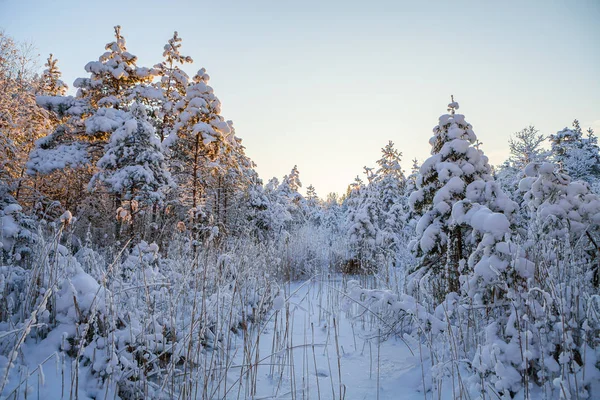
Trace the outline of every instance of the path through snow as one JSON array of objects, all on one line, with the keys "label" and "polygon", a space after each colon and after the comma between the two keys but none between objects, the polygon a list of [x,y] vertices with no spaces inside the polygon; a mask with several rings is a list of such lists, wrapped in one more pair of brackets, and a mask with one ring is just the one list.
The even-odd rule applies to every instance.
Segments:
[{"label": "path through snow", "polygon": [[405,342],[393,337],[378,344],[377,325],[352,319],[352,308],[356,313],[356,307],[343,307],[348,301],[343,292],[345,286],[342,278],[325,280],[314,279],[305,282],[291,283],[282,289],[282,297],[274,303],[279,309],[263,327],[258,344],[259,353],[252,349],[245,356],[238,351],[236,362],[238,366],[244,364],[243,359],[259,360],[258,368],[246,369],[241,386],[238,379],[230,379],[237,388],[229,388],[228,398],[238,398],[277,399],[423,399],[421,372],[417,349],[413,355]]}]

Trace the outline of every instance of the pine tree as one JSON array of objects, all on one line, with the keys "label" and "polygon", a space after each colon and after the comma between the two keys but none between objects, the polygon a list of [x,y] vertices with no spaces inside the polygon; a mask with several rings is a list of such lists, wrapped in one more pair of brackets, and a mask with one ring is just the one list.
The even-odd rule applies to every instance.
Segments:
[{"label": "pine tree", "polygon": [[595,186],[600,178],[600,151],[597,138],[591,129],[587,131],[587,138],[582,131],[579,122],[575,119],[572,129],[566,128],[550,136],[552,156],[552,161],[560,166],[563,172],[570,176],[573,180],[578,180],[582,179]]},{"label": "pine tree", "polygon": [[459,223],[451,218],[452,209],[457,202],[466,199],[489,207],[494,212],[500,211],[511,214],[517,206],[508,200],[499,187],[493,180],[487,158],[479,148],[479,143],[471,125],[465,119],[463,115],[454,113],[458,108],[458,103],[452,101],[448,107],[449,114],[441,116],[430,141],[432,156],[423,163],[417,183],[418,190],[412,193],[409,200],[412,210],[421,216],[416,228],[416,237],[411,243],[411,247],[419,259],[417,269],[418,273],[412,278],[418,280],[426,274],[432,278],[433,291],[438,302],[448,293],[459,291],[459,278],[469,256],[477,244],[474,240],[469,227]]},{"label": "pine tree", "polygon": [[543,162],[547,160],[549,156],[549,152],[543,149],[542,146],[547,138],[539,132],[534,126],[529,126],[516,133],[509,139],[509,146],[510,154],[508,159],[500,166],[495,174],[495,178],[506,193],[508,193],[513,200],[519,202],[521,197],[517,189],[519,182],[524,176],[524,170],[527,165],[533,162]]},{"label": "pine tree", "polygon": [[277,238],[285,238],[289,232],[293,219],[289,209],[289,200],[279,189],[281,185],[279,181],[275,176],[269,180],[265,186],[264,194],[267,198],[268,204],[265,216],[265,220],[269,230],[271,239],[274,240]]},{"label": "pine tree", "polygon": [[378,205],[377,193],[372,184],[362,188],[357,180],[347,200],[348,203],[347,208],[345,227],[348,236],[349,252],[346,263],[345,272],[350,273],[369,273],[374,271],[376,266],[376,247],[379,234]]},{"label": "pine tree", "polygon": [[[29,155],[28,174],[35,176],[42,175],[51,175],[47,180],[52,181],[51,190],[47,192],[50,197],[61,202],[64,208],[79,207],[86,197],[86,186],[96,171],[96,163],[104,154],[104,149],[112,133],[121,126],[128,117],[126,112],[135,97],[142,98],[154,77],[154,70],[137,66],[137,57],[127,51],[125,40],[121,33],[120,26],[115,26],[115,41],[106,44],[106,52],[100,56],[98,61],[91,61],[84,67],[91,77],[77,79],[73,85],[78,88],[77,96],[49,95],[38,95],[37,104],[53,115],[53,119],[57,124],[52,133],[36,142],[36,147]],[[48,82],[57,79],[56,60],[48,61]],[[53,174],[59,170],[61,174]]]},{"label": "pine tree", "polygon": [[167,137],[173,128],[177,116],[175,112],[175,105],[184,98],[186,94],[186,90],[189,83],[189,77],[186,72],[180,69],[179,65],[193,62],[192,57],[181,55],[180,51],[182,39],[178,35],[176,30],[172,37],[164,47],[163,55],[164,59],[161,63],[155,65],[154,68],[159,76],[160,80],[157,85],[162,94],[159,111],[157,117],[159,121],[158,131],[161,142]]},{"label": "pine tree", "polygon": [[417,190],[417,181],[420,169],[420,165],[416,157],[412,162],[411,172],[406,179],[405,191],[404,193],[407,198],[412,192]]},{"label": "pine tree", "polygon": [[102,107],[112,107],[116,109],[126,109],[136,98],[145,97],[140,91],[147,88],[156,75],[156,70],[137,66],[137,57],[127,51],[125,38],[121,34],[121,27],[117,25],[114,29],[115,33],[115,41],[108,43],[105,48],[106,52],[100,56],[98,61],[91,61],[85,66],[85,70],[90,74],[90,78],[78,78],[73,85],[78,88],[77,97],[87,99],[93,108]]},{"label": "pine tree", "polygon": [[336,193],[332,193],[334,192],[328,194],[327,198],[324,205],[323,225],[330,233],[330,235],[334,235],[339,233],[342,229],[343,222],[343,216],[344,216],[341,204],[340,205],[341,200]]},{"label": "pine tree", "polygon": [[534,126],[531,125],[515,133],[514,136],[509,139],[509,145],[510,155],[508,160],[516,170],[522,170],[529,164],[533,162],[543,162],[548,156],[548,152],[542,148],[542,144],[546,141],[546,137],[540,133]]},{"label": "pine tree", "polygon": [[236,137],[232,121],[226,121],[231,128],[231,133],[219,148],[219,153],[210,174],[206,191],[207,203],[207,209],[214,217],[214,222],[221,232],[221,238],[229,233],[230,219],[235,218],[237,203],[244,196],[244,192],[256,181],[254,168],[255,164],[245,153],[245,149],[240,138]]},{"label": "pine tree", "polygon": [[34,220],[23,212],[22,208],[16,200],[10,193],[10,186],[0,177],[0,262],[20,261],[30,254],[32,250],[31,245],[36,241],[36,233]]},{"label": "pine tree", "polygon": [[233,140],[233,132],[232,125],[221,116],[221,103],[208,83],[210,78],[204,69],[200,69],[187,89],[185,98],[179,101],[175,107],[179,113],[172,131],[162,144],[169,149],[171,170],[178,185],[180,202],[185,208],[190,209],[192,224],[196,225],[200,222],[205,223],[208,216],[203,207],[206,203],[207,195],[206,191],[209,186],[211,176],[215,171],[218,175],[219,161]]},{"label": "pine tree", "polygon": [[307,187],[305,203],[306,210],[305,213],[307,217],[307,221],[311,223],[315,227],[321,226],[323,217],[323,211],[320,200],[317,195],[315,187],[312,184]]},{"label": "pine tree", "polygon": [[537,245],[543,240],[556,240],[569,243],[575,247],[583,240],[589,239],[591,234],[597,233],[600,226],[600,199],[596,194],[592,193],[589,185],[584,181],[572,181],[569,176],[556,170],[555,165],[548,163],[531,163],[526,170],[527,177],[521,181],[520,186],[526,206],[530,214],[529,238],[532,245]]},{"label": "pine tree", "polygon": [[50,54],[45,65],[47,68],[43,72],[41,79],[39,91],[40,94],[54,96],[64,96],[69,88],[60,78],[62,74],[57,65],[58,61],[57,59],[53,58],[53,54]]},{"label": "pine tree", "polygon": [[[285,200],[289,214],[292,216],[292,225],[297,225],[304,223],[306,216],[304,212],[305,200],[303,196],[299,192],[299,190],[302,186],[299,176],[299,171],[296,165],[290,170],[290,174],[284,176],[280,185],[279,186],[278,191],[281,197]],[[292,226],[287,226],[290,230]]]},{"label": "pine tree", "polygon": [[404,228],[405,220],[404,210],[406,202],[404,195],[406,180],[400,164],[402,153],[396,150],[392,141],[390,141],[382,150],[382,157],[377,162],[379,168],[375,173],[373,180],[371,184],[376,192],[378,212],[377,218],[379,222],[378,230],[380,237],[377,242],[378,249],[378,253],[382,253],[388,258],[390,257],[395,258],[400,248],[402,239],[401,235]]},{"label": "pine tree", "polygon": [[164,198],[164,191],[172,184],[170,175],[167,169],[161,147],[143,105],[135,102],[131,107],[128,117],[118,129],[112,134],[104,155],[97,163],[99,170],[90,181],[89,188],[93,190],[96,183],[101,183],[111,193],[115,195],[120,210],[117,219],[130,219],[133,233],[135,227],[134,222],[136,215],[145,211],[155,204],[161,203]]}]

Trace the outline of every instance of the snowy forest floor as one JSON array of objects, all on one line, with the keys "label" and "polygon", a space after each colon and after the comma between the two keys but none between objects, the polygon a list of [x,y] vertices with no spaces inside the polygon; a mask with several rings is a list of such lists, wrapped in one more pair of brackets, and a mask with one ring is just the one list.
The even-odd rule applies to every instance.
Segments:
[{"label": "snowy forest floor", "polygon": [[[282,295],[275,303],[275,311],[266,324],[259,328],[263,331],[251,334],[252,347],[249,354],[242,354],[247,346],[240,335],[233,347],[235,352],[231,370],[238,370],[237,374],[232,373],[228,378],[228,386],[222,385],[218,398],[224,398],[223,393],[228,392],[226,398],[291,399],[423,399],[422,387],[422,373],[417,351],[411,350],[402,339],[391,337],[386,340],[380,340],[378,325],[373,316],[355,304],[344,294],[346,283],[350,277],[336,275],[328,278],[316,277],[308,280],[289,283],[282,288]],[[248,368],[248,359],[258,360],[258,368]],[[362,284],[368,284],[373,278],[362,278]]]},{"label": "snowy forest floor", "polygon": [[[261,324],[249,324],[246,331],[222,339],[216,349],[204,352],[205,365],[191,373],[199,378],[190,393],[183,393],[182,385],[171,395],[203,399],[423,399],[423,373],[419,354],[418,345],[411,344],[412,350],[403,339],[391,336],[380,340],[380,326],[375,315],[351,300],[345,293],[347,282],[354,277],[334,275],[286,283],[274,302],[274,310]],[[56,329],[40,343],[26,343],[22,348],[28,369],[14,368],[9,379],[8,398],[53,399],[119,398],[113,385],[109,383],[92,395],[93,380],[88,367],[80,364],[79,383],[70,382],[72,363],[64,354],[54,352],[61,339],[61,329]],[[353,278],[360,279],[362,287],[377,287],[382,282],[376,282],[374,277]],[[77,395],[68,388],[75,386],[79,388]],[[432,396],[430,391],[425,398]]]}]

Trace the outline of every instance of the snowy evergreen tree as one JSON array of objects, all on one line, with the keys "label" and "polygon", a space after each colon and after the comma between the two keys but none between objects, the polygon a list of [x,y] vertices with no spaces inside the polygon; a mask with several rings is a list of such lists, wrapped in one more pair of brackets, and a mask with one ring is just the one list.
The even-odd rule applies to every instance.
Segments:
[{"label": "snowy evergreen tree", "polygon": [[108,43],[105,48],[106,52],[100,56],[98,61],[91,61],[84,68],[90,74],[90,78],[78,78],[73,85],[78,88],[77,97],[88,100],[92,107],[112,107],[118,109],[125,109],[140,93],[141,88],[150,90],[150,84],[156,75],[156,70],[137,66],[137,57],[127,51],[125,38],[121,34],[121,27],[117,25],[113,28],[115,32],[115,41]]},{"label": "snowy evergreen tree", "polygon": [[[137,98],[144,101],[158,94],[150,87],[155,75],[153,70],[137,66],[137,57],[128,52],[120,27],[115,26],[115,41],[106,44],[106,52],[100,56],[98,61],[91,61],[84,67],[91,77],[77,79],[73,85],[78,88],[77,97],[58,95],[39,95],[36,103],[53,114],[53,120],[58,124],[52,133],[36,142],[36,148],[29,154],[28,173],[33,176],[46,175],[51,184],[44,190],[52,197],[61,202],[64,208],[80,208],[85,202],[87,195],[85,188],[96,171],[96,163],[104,154],[105,146],[113,132],[121,127],[128,117],[126,112],[130,104]],[[48,68],[48,79],[56,79],[57,75],[55,60]]]},{"label": "snowy evergreen tree", "polygon": [[245,149],[240,138],[236,137],[232,121],[227,121],[232,133],[221,146],[210,175],[207,190],[207,208],[214,217],[214,222],[221,231],[221,236],[226,235],[230,232],[230,223],[237,213],[238,203],[244,197],[244,193],[257,181],[254,162],[245,154]]},{"label": "snowy evergreen tree", "polygon": [[89,188],[93,190],[96,183],[100,183],[107,188],[108,192],[114,194],[119,208],[117,219],[129,219],[134,231],[134,220],[137,214],[145,211],[153,205],[163,201],[165,190],[172,184],[171,177],[167,169],[160,143],[149,120],[144,105],[135,102],[123,124],[112,134],[104,155],[97,164],[99,170],[90,181]]},{"label": "snowy evergreen tree", "polygon": [[407,238],[412,238],[415,233],[415,229],[420,215],[414,212],[410,205],[408,200],[413,192],[417,191],[417,181],[419,176],[420,164],[416,158],[412,160],[411,173],[407,176],[404,194],[405,201],[404,208],[404,218],[405,222],[404,229],[405,230],[404,235]]},{"label": "snowy evergreen tree", "polygon": [[352,206],[348,208],[346,223],[346,229],[348,237],[349,249],[349,255],[346,270],[351,273],[366,273],[373,272],[376,268],[376,253],[378,236],[380,236],[378,214],[378,203],[377,192],[373,190],[373,186],[369,185],[358,192],[354,192],[352,196]]},{"label": "snowy evergreen tree", "polygon": [[25,214],[22,208],[10,193],[10,188],[0,176],[0,262],[17,262],[30,255],[32,251],[31,246],[36,239],[36,227],[33,219]]},{"label": "snowy evergreen tree", "polygon": [[546,140],[546,136],[539,134],[538,130],[533,126],[529,126],[516,133],[509,139],[509,146],[510,154],[508,160],[500,166],[495,174],[495,178],[501,186],[505,192],[509,194],[511,198],[519,204],[521,196],[517,189],[519,182],[524,176],[524,170],[527,165],[533,162],[543,162],[548,159],[550,154],[542,146]]},{"label": "snowy evergreen tree", "polygon": [[[299,176],[299,172],[297,166],[295,165],[289,174],[284,176],[281,183],[278,188],[279,195],[284,199],[287,204],[288,211],[292,218],[292,225],[296,225],[303,224],[306,218],[305,211],[305,199],[298,191],[302,186]],[[292,226],[287,227],[291,230]]]},{"label": "snowy evergreen tree", "polygon": [[35,146],[35,141],[48,133],[52,126],[48,113],[44,110],[39,108],[36,103],[36,94],[40,90],[41,82],[34,68],[35,62],[32,45],[17,42],[0,30],[0,169],[14,199],[27,211],[33,210],[40,199],[39,193],[36,189],[37,181],[26,174],[26,164],[30,152]]},{"label": "snowy evergreen tree", "polygon": [[332,236],[338,234],[342,229],[344,223],[343,219],[344,215],[341,204],[340,205],[341,200],[336,193],[330,193],[327,198],[324,204],[323,226],[329,231]]},{"label": "snowy evergreen tree", "polygon": [[294,217],[290,214],[289,200],[279,189],[281,186],[278,179],[274,177],[267,182],[264,192],[268,200],[267,213],[266,220],[269,227],[268,230],[272,233],[274,239],[278,237],[285,237],[288,233]]},{"label": "snowy evergreen tree", "polygon": [[307,217],[307,222],[311,223],[315,228],[321,225],[323,221],[323,211],[320,200],[317,195],[316,190],[312,184],[307,187],[305,203],[306,210],[305,213]]},{"label": "snowy evergreen tree", "polygon": [[182,39],[178,35],[176,30],[172,37],[164,47],[163,57],[163,61],[153,66],[160,78],[157,85],[163,95],[160,101],[160,108],[157,113],[158,125],[158,131],[161,142],[168,136],[173,128],[177,116],[175,110],[176,104],[185,97],[187,88],[189,83],[189,77],[185,71],[181,70],[180,65],[194,62],[190,56],[185,56],[180,53],[181,43]]},{"label": "snowy evergreen tree", "polygon": [[50,54],[45,65],[47,67],[42,73],[39,91],[40,94],[54,96],[64,96],[69,88],[60,78],[62,74],[57,65],[58,61],[57,59],[53,58],[53,54]]},{"label": "snowy evergreen tree", "polygon": [[510,155],[508,160],[515,169],[520,170],[524,170],[527,165],[534,162],[542,162],[548,158],[549,154],[542,146],[546,139],[534,126],[531,125],[515,133],[514,136],[509,139],[509,145]]},{"label": "snowy evergreen tree", "polygon": [[401,244],[405,221],[405,212],[406,198],[404,194],[406,184],[406,180],[400,164],[402,153],[395,149],[392,141],[390,141],[382,150],[382,156],[377,162],[379,167],[375,174],[371,184],[377,193],[377,206],[378,232],[379,236],[377,240],[378,253],[382,253],[387,258],[394,259],[400,248]]},{"label": "snowy evergreen tree", "polygon": [[[600,197],[592,192],[588,183],[584,181],[578,181],[572,182],[569,176],[556,170],[554,165],[550,163],[532,163],[526,169],[527,177],[520,182],[520,190],[524,193],[523,197],[530,214],[529,235],[529,244],[538,248],[542,241],[555,241],[561,244],[569,243],[571,247],[576,248],[585,243],[595,248],[598,241],[598,234],[600,230]],[[557,253],[552,257],[559,257]]]},{"label": "snowy evergreen tree", "polygon": [[179,113],[172,131],[162,144],[169,149],[170,168],[179,187],[179,196],[181,204],[187,209],[191,209],[190,213],[193,226],[201,222],[205,225],[209,216],[204,208],[207,196],[206,190],[210,179],[211,171],[219,168],[218,161],[225,147],[231,142],[233,133],[231,123],[227,122],[220,114],[221,110],[221,103],[208,83],[210,78],[204,69],[200,69],[187,89],[185,97],[174,106]]},{"label": "snowy evergreen tree", "polygon": [[552,156],[552,161],[560,166],[563,172],[570,176],[573,180],[584,180],[595,187],[600,179],[600,151],[597,138],[590,128],[585,136],[582,130],[579,123],[576,119],[571,129],[566,128],[550,136]]},{"label": "snowy evergreen tree", "polygon": [[412,165],[410,174],[407,176],[406,181],[405,189],[404,193],[406,197],[409,197],[411,193],[417,190],[417,180],[419,175],[420,165],[416,158],[412,160]]},{"label": "snowy evergreen tree", "polygon": [[455,114],[459,104],[453,101],[448,107],[450,113],[440,117],[438,125],[433,129],[434,135],[430,140],[432,156],[422,164],[417,184],[418,190],[412,193],[409,200],[412,210],[421,216],[416,228],[416,237],[410,245],[418,258],[418,266],[412,280],[418,283],[425,275],[430,278],[433,292],[438,302],[442,300],[447,293],[459,291],[459,278],[465,267],[467,259],[476,246],[470,228],[451,219],[452,207],[459,201],[466,199],[489,207],[494,212],[501,211],[508,214],[513,213],[517,206],[508,200],[499,187],[493,180],[487,158],[479,148],[477,138],[470,125],[461,114]]}]

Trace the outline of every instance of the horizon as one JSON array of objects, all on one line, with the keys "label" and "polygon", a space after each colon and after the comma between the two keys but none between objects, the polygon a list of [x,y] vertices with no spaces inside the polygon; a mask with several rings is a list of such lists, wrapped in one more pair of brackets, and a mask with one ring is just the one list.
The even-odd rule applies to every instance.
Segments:
[{"label": "horizon", "polygon": [[[186,2],[189,11],[174,21],[178,7],[170,8],[157,17],[151,7],[137,9],[133,4],[120,4],[123,13],[115,18],[113,8],[96,5],[79,6],[72,1],[51,4],[35,1],[36,6],[12,1],[0,2],[0,27],[17,41],[31,41],[39,52],[40,71],[49,52],[54,54],[70,91],[75,78],[86,76],[83,65],[99,57],[113,37],[113,25],[121,24],[129,52],[138,56],[138,65],[150,67],[161,60],[162,47],[176,29],[183,39],[182,54],[191,56],[195,62],[182,68],[191,75],[203,66],[211,77],[210,83],[223,105],[223,118],[232,120],[250,158],[257,164],[257,171],[265,183],[274,176],[280,179],[297,164],[304,192],[312,183],[321,199],[331,192],[343,194],[356,175],[363,176],[363,166],[374,166],[382,148],[390,139],[403,154],[402,166],[407,173],[415,157],[421,162],[429,155],[429,139],[440,115],[444,114],[452,94],[461,106],[459,112],[471,123],[492,166],[501,164],[507,158],[509,136],[532,124],[544,135],[552,134],[579,119],[582,127],[600,131],[600,77],[596,67],[600,62],[600,29],[595,22],[600,16],[600,4],[593,1],[578,2],[575,6],[552,2],[510,3],[512,7],[496,7],[457,1],[457,5],[378,2],[365,12],[358,3],[317,4],[309,2],[302,5],[262,2],[257,5],[217,5],[209,10]],[[195,13],[203,12],[203,29],[198,28]],[[69,24],[47,17],[53,11]],[[462,17],[466,30],[457,29]],[[69,35],[83,30],[89,34]],[[141,18],[125,18],[130,13]]]}]

